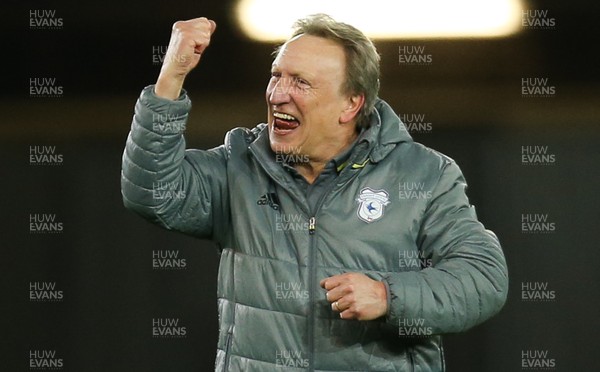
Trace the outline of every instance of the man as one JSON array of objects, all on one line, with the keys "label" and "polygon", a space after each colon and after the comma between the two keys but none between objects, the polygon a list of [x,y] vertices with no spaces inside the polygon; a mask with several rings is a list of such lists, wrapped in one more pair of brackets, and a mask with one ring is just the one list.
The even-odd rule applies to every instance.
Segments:
[{"label": "man", "polygon": [[[359,30],[320,14],[297,21],[295,34],[277,50],[266,91],[267,122],[252,129],[238,128],[227,133],[224,145],[210,150],[186,150],[182,133],[191,103],[182,87],[187,74],[199,63],[217,25],[206,17],[175,23],[165,61],[156,84],[145,88],[136,105],[132,127],[123,158],[122,187],[124,205],[163,227],[214,240],[222,248],[218,287],[220,333],[215,369],[221,371],[311,370],[316,371],[440,371],[445,369],[440,334],[465,331],[496,314],[505,302],[508,284],[506,265],[498,240],[478,222],[465,194],[466,184],[458,167],[451,159],[412,141],[398,117],[386,103],[378,98],[379,58],[374,46]],[[158,185],[180,185],[185,198],[153,198],[153,186]],[[160,128],[182,128],[165,134]]]}]

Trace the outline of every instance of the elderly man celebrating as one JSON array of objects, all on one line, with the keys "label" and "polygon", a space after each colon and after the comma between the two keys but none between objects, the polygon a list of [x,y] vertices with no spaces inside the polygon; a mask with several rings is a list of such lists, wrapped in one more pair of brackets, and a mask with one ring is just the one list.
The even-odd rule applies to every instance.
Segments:
[{"label": "elderly man celebrating", "polygon": [[[186,150],[182,132],[192,103],[182,87],[187,74],[199,63],[217,25],[204,17],[175,23],[165,60],[156,84],[144,89],[136,105],[133,122],[123,158],[121,187],[125,206],[163,227],[215,241],[221,248],[218,289],[220,331],[215,369],[221,371],[309,370],[314,371],[443,371],[444,367],[441,334],[465,331],[498,313],[506,300],[508,281],[505,260],[496,236],[481,225],[465,194],[466,183],[454,160],[414,142],[390,106],[377,97],[379,88],[379,57],[373,43],[354,27],[319,14],[297,21],[293,36],[276,51],[266,92],[267,122],[251,129],[237,128],[227,133],[223,146],[208,150]],[[155,197],[156,185],[176,185],[185,197]]]}]

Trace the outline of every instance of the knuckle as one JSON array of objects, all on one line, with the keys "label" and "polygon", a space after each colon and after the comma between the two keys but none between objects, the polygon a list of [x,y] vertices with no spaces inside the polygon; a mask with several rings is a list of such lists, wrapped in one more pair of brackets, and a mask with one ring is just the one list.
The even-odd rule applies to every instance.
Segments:
[{"label": "knuckle", "polygon": [[183,21],[179,20],[174,23],[172,27],[173,30],[181,31],[184,27],[185,23],[185,21]]},{"label": "knuckle", "polygon": [[210,22],[207,18],[203,17],[196,19],[196,26],[200,28],[210,30],[211,26]]}]

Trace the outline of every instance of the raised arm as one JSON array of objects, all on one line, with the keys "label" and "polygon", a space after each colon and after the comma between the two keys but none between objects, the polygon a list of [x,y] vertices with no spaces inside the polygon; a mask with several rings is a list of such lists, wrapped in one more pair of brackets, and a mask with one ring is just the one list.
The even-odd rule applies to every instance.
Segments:
[{"label": "raised arm", "polygon": [[209,238],[219,234],[215,229],[226,224],[228,199],[226,181],[226,164],[227,154],[223,146],[206,151],[198,150],[185,150],[184,133],[191,103],[182,87],[185,77],[197,65],[215,27],[215,23],[204,18],[174,23],[170,44],[156,85],[146,87],[137,101],[131,129],[123,156],[122,163],[121,189],[125,206],[146,218],[166,228],[201,237]]}]

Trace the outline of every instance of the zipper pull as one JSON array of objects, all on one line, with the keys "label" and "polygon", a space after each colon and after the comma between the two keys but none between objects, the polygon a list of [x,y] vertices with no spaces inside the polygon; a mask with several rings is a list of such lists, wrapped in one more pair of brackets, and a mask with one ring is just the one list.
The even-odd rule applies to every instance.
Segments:
[{"label": "zipper pull", "polygon": [[311,217],[309,220],[309,234],[312,235],[314,234],[316,227],[316,221],[315,217]]}]

